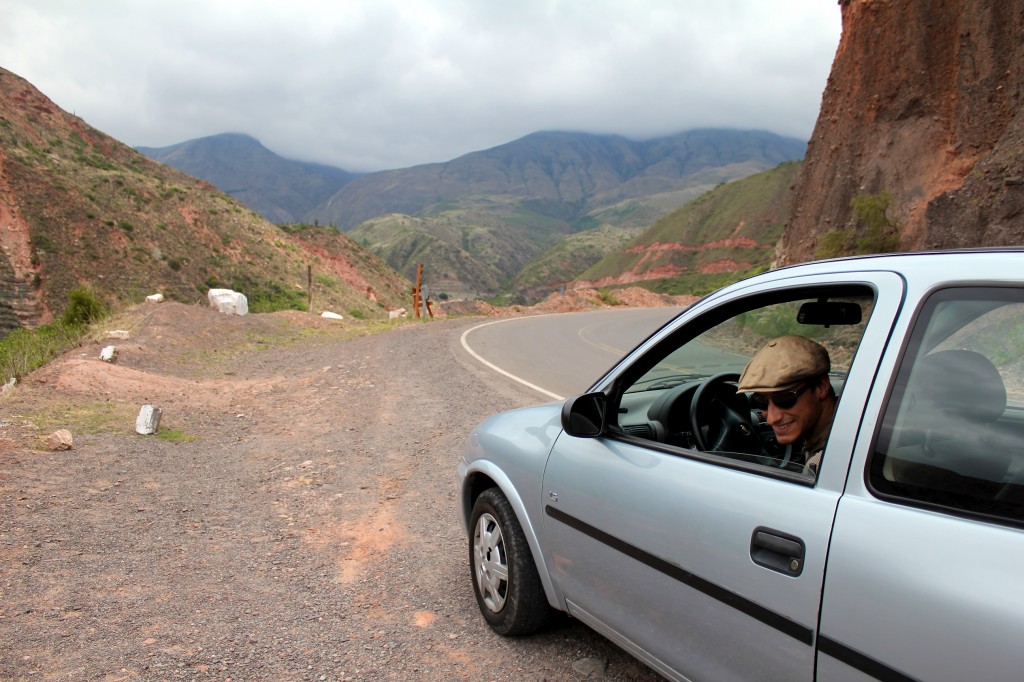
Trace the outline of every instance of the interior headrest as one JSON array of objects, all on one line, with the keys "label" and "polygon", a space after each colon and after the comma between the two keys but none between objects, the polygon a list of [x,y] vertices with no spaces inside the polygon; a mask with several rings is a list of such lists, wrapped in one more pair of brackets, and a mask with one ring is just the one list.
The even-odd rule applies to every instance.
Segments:
[{"label": "interior headrest", "polygon": [[932,353],[921,360],[912,377],[912,389],[921,409],[934,410],[957,420],[966,419],[976,422],[992,422],[1004,414],[1006,406],[1006,390],[998,371],[990,360],[977,352],[962,350],[947,350]]}]

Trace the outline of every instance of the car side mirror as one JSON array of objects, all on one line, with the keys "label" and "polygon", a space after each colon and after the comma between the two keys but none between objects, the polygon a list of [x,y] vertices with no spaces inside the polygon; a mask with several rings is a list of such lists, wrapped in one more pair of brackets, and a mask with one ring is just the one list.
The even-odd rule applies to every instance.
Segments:
[{"label": "car side mirror", "polygon": [[603,432],[606,401],[606,396],[602,393],[592,393],[572,397],[564,402],[561,413],[561,424],[564,431],[571,436],[581,438],[591,438],[600,436]]}]

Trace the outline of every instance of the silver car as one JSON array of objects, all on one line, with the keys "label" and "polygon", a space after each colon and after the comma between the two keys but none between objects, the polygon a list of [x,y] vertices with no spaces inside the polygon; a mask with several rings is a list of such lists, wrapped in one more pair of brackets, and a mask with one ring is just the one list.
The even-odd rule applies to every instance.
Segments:
[{"label": "silver car", "polygon": [[[492,416],[475,429],[458,468],[462,522],[467,531],[472,582],[483,617],[497,633],[520,636],[540,629],[555,609],[580,620],[671,680],[1024,680],[1024,250],[991,250],[864,257],[806,264],[771,271],[727,287],[700,300],[642,343],[580,397]],[[818,472],[809,471],[792,445],[780,445],[761,412],[736,387],[738,374],[768,339],[787,334],[804,335],[827,347],[838,405]]]}]

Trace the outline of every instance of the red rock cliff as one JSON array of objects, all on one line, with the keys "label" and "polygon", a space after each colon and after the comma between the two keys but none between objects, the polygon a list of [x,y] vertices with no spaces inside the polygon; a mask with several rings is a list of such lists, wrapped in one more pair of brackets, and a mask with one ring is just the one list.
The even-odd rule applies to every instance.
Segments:
[{"label": "red rock cliff", "polygon": [[888,213],[901,224],[901,247],[906,250],[1024,243],[1024,0],[841,0],[843,32],[800,177],[795,186],[789,222],[778,249],[779,265],[813,259],[821,236],[832,229],[855,228],[850,202],[856,195],[887,192],[894,198]]}]

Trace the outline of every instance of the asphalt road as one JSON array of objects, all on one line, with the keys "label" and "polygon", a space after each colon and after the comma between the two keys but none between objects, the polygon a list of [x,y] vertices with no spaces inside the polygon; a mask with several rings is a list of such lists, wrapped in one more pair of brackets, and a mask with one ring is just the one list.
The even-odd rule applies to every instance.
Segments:
[{"label": "asphalt road", "polygon": [[462,337],[462,344],[477,360],[534,390],[540,399],[558,399],[582,392],[629,351],[663,324],[681,312],[682,308],[626,308],[503,319],[478,325],[466,331]]}]

